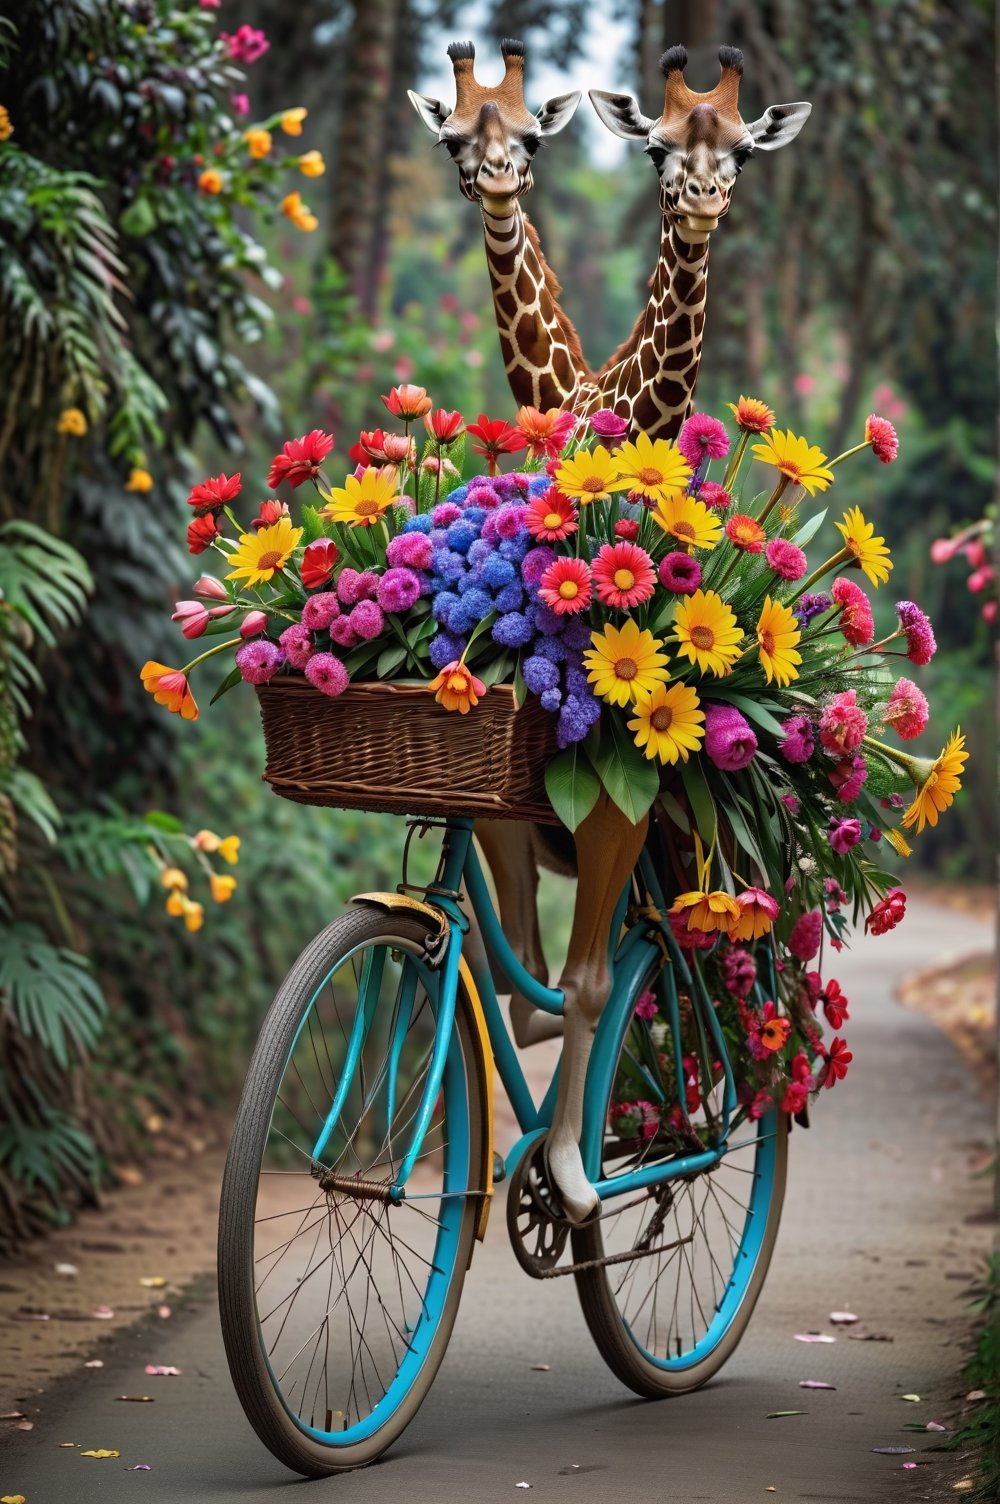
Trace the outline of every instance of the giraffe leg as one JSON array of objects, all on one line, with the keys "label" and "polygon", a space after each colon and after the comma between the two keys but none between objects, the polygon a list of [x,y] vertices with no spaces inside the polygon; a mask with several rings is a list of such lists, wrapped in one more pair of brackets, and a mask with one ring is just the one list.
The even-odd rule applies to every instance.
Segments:
[{"label": "giraffe leg", "polygon": [[[517,959],[536,980],[547,984],[548,970],[541,942],[536,901],[538,874],[529,825],[516,822],[477,821],[476,836],[484,852],[496,887],[501,921],[506,937]],[[538,1009],[516,990],[511,993],[510,1018],[515,1042],[521,1048],[562,1033],[562,1019]]]},{"label": "giraffe leg", "polygon": [[579,1147],[587,1070],[597,1024],[610,992],[611,981],[608,965],[609,937],[615,907],[641,850],[648,825],[648,815],[633,826],[602,790],[597,806],[575,832],[578,869],[576,904],[568,956],[560,984],[565,995],[564,1042],[557,1101],[546,1145],[549,1168],[569,1221],[584,1221],[599,1201],[585,1174]]}]

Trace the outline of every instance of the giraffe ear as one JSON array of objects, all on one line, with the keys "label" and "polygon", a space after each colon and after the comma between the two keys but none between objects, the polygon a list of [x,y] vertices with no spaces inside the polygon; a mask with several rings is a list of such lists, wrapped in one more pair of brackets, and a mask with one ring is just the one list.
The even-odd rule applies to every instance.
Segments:
[{"label": "giraffe ear", "polygon": [[408,90],[408,96],[415,109],[429,129],[436,135],[451,112],[444,107],[441,102]]},{"label": "giraffe ear", "polygon": [[541,128],[542,135],[552,135],[562,130],[569,122],[578,107],[581,97],[579,90],[548,99],[536,112]]},{"label": "giraffe ear", "polygon": [[774,150],[791,142],[799,133],[811,113],[812,105],[806,101],[768,107],[758,120],[748,125],[747,129],[753,138],[756,150]]},{"label": "giraffe ear", "polygon": [[590,90],[589,97],[600,119],[613,133],[627,140],[646,140],[655,122],[641,114],[636,100],[628,94],[619,94],[598,90]]}]

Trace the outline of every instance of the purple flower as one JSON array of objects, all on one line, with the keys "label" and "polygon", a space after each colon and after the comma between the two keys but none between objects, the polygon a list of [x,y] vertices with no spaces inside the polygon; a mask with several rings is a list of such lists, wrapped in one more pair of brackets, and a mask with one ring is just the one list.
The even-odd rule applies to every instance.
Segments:
[{"label": "purple flower", "polygon": [[924,612],[914,603],[910,601],[898,602],[896,608],[899,618],[900,626],[907,639],[907,658],[917,666],[924,666],[929,663],[936,650],[936,640],[930,620]]},{"label": "purple flower", "polygon": [[515,580],[510,584],[503,587],[496,596],[495,606],[498,611],[503,612],[520,610],[524,603],[524,592]]},{"label": "purple flower", "polygon": [[528,586],[537,586],[544,571],[555,561],[557,556],[552,549],[544,545],[540,545],[531,549],[525,557],[521,567],[522,578]]},{"label": "purple flower", "polygon": [[312,631],[321,631],[327,629],[334,620],[340,616],[340,605],[336,595],[331,592],[323,592],[312,596],[308,599],[302,611],[301,624]]},{"label": "purple flower", "polygon": [[460,659],[465,650],[466,644],[466,639],[446,631],[439,630],[431,640],[429,650],[429,656],[434,667],[440,670],[448,664]]},{"label": "purple flower", "polygon": [[779,752],[787,762],[795,764],[808,762],[812,756],[815,748],[815,730],[809,717],[803,714],[789,718],[783,724],[784,737],[779,746]]},{"label": "purple flower", "polygon": [[722,703],[705,703],[705,750],[715,765],[724,771],[731,772],[738,771],[748,766],[757,751],[757,739],[749,724],[736,708]]},{"label": "purple flower", "polygon": [[499,539],[514,539],[524,528],[525,507],[518,503],[506,503],[490,514],[483,526],[482,536],[491,541]]},{"label": "purple flower", "polygon": [[305,669],[305,675],[312,686],[321,692],[332,697],[342,694],[349,684],[349,675],[343,663],[331,653],[316,653],[308,662]]},{"label": "purple flower", "polygon": [[545,658],[533,654],[523,661],[522,672],[525,684],[531,693],[540,695],[556,687],[559,681],[559,670],[556,664]]},{"label": "purple flower", "polygon": [[288,662],[293,668],[303,669],[313,653],[312,635],[307,626],[303,624],[292,624],[282,632],[279,641]]},{"label": "purple flower", "polygon": [[562,748],[582,740],[596,720],[600,718],[601,710],[600,704],[593,696],[587,697],[569,695],[560,710],[557,725],[557,745]]},{"label": "purple flower", "polygon": [[424,534],[413,532],[405,532],[390,540],[386,552],[388,564],[392,567],[406,567],[423,570],[431,567],[432,551],[429,539]]},{"label": "purple flower", "polygon": [[446,528],[461,519],[463,515],[461,507],[450,501],[445,501],[432,510],[431,517],[435,528]]},{"label": "purple flower", "polygon": [[378,637],[384,629],[384,616],[381,607],[374,601],[365,599],[359,602],[351,611],[348,619],[352,629],[361,640],[371,641]]},{"label": "purple flower", "polygon": [[524,613],[515,611],[499,616],[492,629],[493,639],[503,646],[514,648],[526,646],[534,634],[534,627],[528,618]]},{"label": "purple flower", "polygon": [[788,540],[776,538],[768,542],[765,553],[766,560],[771,569],[782,579],[791,582],[799,579],[806,573],[807,561],[805,553],[799,548]]},{"label": "purple flower", "polygon": [[396,613],[404,612],[410,608],[420,596],[422,587],[419,577],[411,569],[403,567],[394,567],[387,570],[379,581],[377,589],[377,598],[379,606],[385,611]]},{"label": "purple flower", "polygon": [[838,855],[844,855],[851,849],[860,842],[862,833],[860,819],[856,818],[841,818],[832,820],[828,828],[829,841],[832,848]]},{"label": "purple flower", "polygon": [[371,599],[377,591],[378,576],[372,571],[359,572],[350,567],[343,567],[337,580],[337,594],[342,605],[352,606],[363,600]]},{"label": "purple flower", "polygon": [[701,580],[701,567],[699,561],[683,552],[677,551],[666,554],[659,566],[659,579],[664,588],[674,593],[685,595],[693,595],[699,587]]},{"label": "purple flower", "polygon": [[540,702],[544,710],[551,713],[557,712],[562,704],[562,692],[557,686],[544,691],[540,696]]},{"label": "purple flower", "polygon": [[593,432],[602,439],[615,439],[623,437],[627,433],[629,425],[627,420],[609,409],[601,409],[590,415],[588,422]]},{"label": "purple flower", "polygon": [[235,660],[244,680],[255,685],[267,682],[274,676],[285,662],[285,656],[277,644],[265,638],[248,642],[236,650]]},{"label": "purple flower", "polygon": [[725,457],[729,449],[729,441],[723,424],[712,416],[702,413],[695,413],[684,423],[677,440],[677,447],[693,469],[697,470],[704,459],[720,459]]},{"label": "purple flower", "polygon": [[828,611],[831,607],[831,599],[827,594],[806,592],[799,599],[797,604],[794,608],[793,613],[802,626],[806,626],[814,617]]}]

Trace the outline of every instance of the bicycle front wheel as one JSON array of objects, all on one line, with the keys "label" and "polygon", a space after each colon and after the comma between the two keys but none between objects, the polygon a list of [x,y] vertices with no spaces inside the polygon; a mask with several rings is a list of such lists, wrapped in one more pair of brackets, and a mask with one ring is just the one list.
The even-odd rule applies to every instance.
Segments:
[{"label": "bicycle front wheel", "polygon": [[456,1313],[481,1206],[483,1146],[481,1087],[468,1009],[460,996],[439,1095],[403,1200],[395,1205],[386,1194],[410,1146],[436,1036],[440,974],[429,965],[425,946],[431,927],[423,917],[358,910],[331,924],[304,951],[280,989],[261,1029],[236,1117],[222,1188],[218,1255],[221,1323],[230,1372],[244,1410],[261,1440],[286,1466],[309,1477],[366,1465],[383,1452],[412,1420],[442,1360]]},{"label": "bicycle front wheel", "polygon": [[[732,1354],[745,1331],[766,1276],[777,1235],[786,1180],[788,1115],[773,1109],[757,1122],[745,1122],[730,1135],[732,1145],[712,1169],[668,1180],[606,1203],[600,1221],[572,1232],[575,1261],[618,1260],[579,1271],[575,1278],[587,1326],[608,1366],[633,1391],[646,1398],[661,1398],[693,1391],[713,1376]],[[706,1101],[700,1101],[694,1075],[686,1123],[678,1113],[675,1088],[671,1107],[672,1070],[655,1068],[644,1024],[636,1018],[626,1033],[606,1115],[602,1174],[610,1176],[701,1148],[712,1139],[710,1123],[717,1118],[721,1100],[721,1084],[707,1082]],[[646,1062],[646,1082],[660,1085],[662,1097],[658,1108],[646,1100],[623,1112],[623,1098],[636,1096],[637,1067]],[[683,1121],[687,1143],[679,1142],[679,1126]]]}]

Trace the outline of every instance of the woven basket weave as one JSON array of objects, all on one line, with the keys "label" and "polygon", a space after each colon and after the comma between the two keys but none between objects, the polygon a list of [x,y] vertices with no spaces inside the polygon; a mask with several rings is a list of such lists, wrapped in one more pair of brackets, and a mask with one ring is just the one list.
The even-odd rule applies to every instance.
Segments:
[{"label": "woven basket weave", "polygon": [[550,824],[558,823],[544,790],[545,765],[556,754],[555,721],[532,696],[516,711],[512,686],[493,686],[468,715],[446,711],[433,700],[424,683],[380,682],[352,684],[336,699],[319,693],[303,679],[280,677],[257,688],[267,752],[264,779],[277,794],[298,803],[414,815],[429,814],[530,820]]}]

